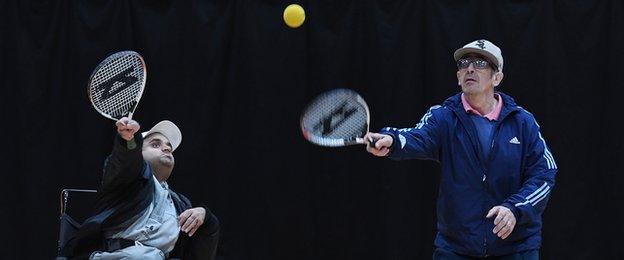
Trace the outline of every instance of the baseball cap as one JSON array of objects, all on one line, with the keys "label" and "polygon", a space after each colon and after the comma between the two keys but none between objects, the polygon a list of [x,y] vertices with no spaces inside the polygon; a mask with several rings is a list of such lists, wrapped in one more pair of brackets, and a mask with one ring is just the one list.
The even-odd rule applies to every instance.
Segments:
[{"label": "baseball cap", "polygon": [[167,120],[163,120],[158,123],[152,127],[149,131],[142,132],[142,137],[144,138],[149,135],[155,133],[159,133],[163,135],[168,139],[171,144],[173,152],[180,144],[182,139],[182,133],[177,126],[172,122]]},{"label": "baseball cap", "polygon": [[502,54],[500,48],[495,45],[489,41],[484,39],[480,39],[467,44],[461,48],[457,49],[454,53],[455,62],[461,58],[465,55],[469,53],[475,53],[480,54],[486,57],[494,63],[500,73],[503,69],[503,59]]}]

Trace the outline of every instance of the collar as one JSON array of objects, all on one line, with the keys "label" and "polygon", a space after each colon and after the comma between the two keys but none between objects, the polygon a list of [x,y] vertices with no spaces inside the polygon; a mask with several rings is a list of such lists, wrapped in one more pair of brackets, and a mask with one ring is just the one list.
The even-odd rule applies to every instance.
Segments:
[{"label": "collar", "polygon": [[494,96],[497,100],[498,101],[495,106],[493,110],[489,113],[485,115],[483,115],[478,111],[471,106],[467,101],[463,93],[461,95],[461,100],[463,107],[466,112],[475,114],[480,116],[485,117],[492,121],[493,120],[498,120],[500,114],[502,109],[503,104],[503,100],[501,96],[497,93],[494,94]]}]

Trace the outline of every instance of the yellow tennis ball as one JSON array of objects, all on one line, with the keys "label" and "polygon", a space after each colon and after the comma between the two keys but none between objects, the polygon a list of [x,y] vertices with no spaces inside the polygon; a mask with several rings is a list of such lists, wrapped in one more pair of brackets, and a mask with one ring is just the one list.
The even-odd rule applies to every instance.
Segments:
[{"label": "yellow tennis ball", "polygon": [[305,12],[303,8],[299,5],[297,4],[289,4],[285,9],[283,13],[283,18],[285,22],[288,26],[292,28],[296,28],[302,25],[305,19]]}]

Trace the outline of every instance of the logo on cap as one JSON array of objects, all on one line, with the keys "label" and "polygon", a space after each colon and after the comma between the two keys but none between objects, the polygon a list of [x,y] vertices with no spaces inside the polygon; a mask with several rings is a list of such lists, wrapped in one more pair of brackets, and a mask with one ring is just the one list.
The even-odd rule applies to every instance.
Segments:
[{"label": "logo on cap", "polygon": [[484,40],[478,40],[477,43],[477,47],[478,45],[481,49],[485,49],[485,44]]}]

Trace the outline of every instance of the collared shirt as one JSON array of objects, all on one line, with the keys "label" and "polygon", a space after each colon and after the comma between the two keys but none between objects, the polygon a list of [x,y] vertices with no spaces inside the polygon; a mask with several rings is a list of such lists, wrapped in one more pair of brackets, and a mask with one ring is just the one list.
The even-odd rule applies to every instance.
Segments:
[{"label": "collared shirt", "polygon": [[461,97],[462,105],[466,112],[470,114],[470,117],[475,126],[477,130],[480,146],[481,144],[483,158],[488,158],[493,138],[493,128],[500,114],[503,105],[503,101],[499,94],[495,93],[494,95],[497,100],[497,102],[493,109],[487,115],[483,115],[477,110],[472,107],[467,101],[463,93],[462,93]]},{"label": "collared shirt", "polygon": [[462,104],[466,112],[473,113],[480,116],[488,118],[490,121],[494,120],[498,120],[503,104],[503,100],[502,99],[498,93],[493,94],[497,100],[497,103],[491,112],[486,115],[482,115],[479,111],[473,108],[467,101],[463,93],[462,92],[461,97]]},{"label": "collared shirt", "polygon": [[144,245],[154,247],[160,249],[163,253],[167,254],[172,251],[178,238],[180,227],[177,218],[177,214],[166,182],[160,183],[154,176],[152,180],[156,183],[155,188],[154,199],[148,208],[140,215],[136,219],[130,220],[132,224],[125,229],[121,230],[107,232],[106,237],[115,238],[122,238],[137,241]]}]

